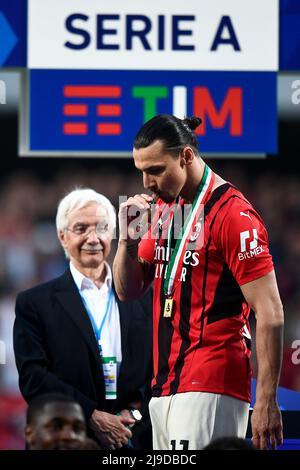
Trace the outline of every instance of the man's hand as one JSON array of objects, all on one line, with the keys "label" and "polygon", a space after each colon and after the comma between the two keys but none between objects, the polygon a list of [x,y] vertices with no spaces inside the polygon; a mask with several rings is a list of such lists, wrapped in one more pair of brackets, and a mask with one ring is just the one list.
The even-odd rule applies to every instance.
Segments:
[{"label": "man's hand", "polygon": [[276,399],[277,388],[280,376],[283,342],[283,327],[284,319],[283,310],[279,294],[274,271],[256,280],[243,285],[241,289],[247,302],[255,312],[257,322],[256,327],[256,346],[258,370],[256,393],[256,401],[251,420],[252,427],[253,443],[259,449],[267,449],[268,445],[273,449],[282,444],[283,438],[283,431],[281,414]]},{"label": "man's hand", "polygon": [[135,195],[134,197],[130,197],[126,202],[120,204],[119,213],[119,226],[120,234],[119,238],[122,240],[126,240],[130,242],[134,241],[138,243],[142,235],[144,234],[148,227],[148,225],[143,223],[145,219],[141,216],[145,213],[150,209],[150,204],[153,200],[153,198],[145,193],[140,195]]},{"label": "man's hand", "polygon": [[[133,419],[131,414],[129,410],[128,409],[124,409],[122,410],[121,410],[120,414],[123,418],[128,419]],[[135,419],[134,422],[134,423],[129,425],[130,430],[136,423]]]},{"label": "man's hand", "polygon": [[252,441],[256,448],[262,450],[267,450],[269,446],[274,451],[278,446],[282,445],[283,439],[283,429],[281,413],[276,400],[257,401],[254,407],[251,419],[252,433]]},{"label": "man's hand", "polygon": [[130,430],[127,426],[134,424],[135,420],[131,417],[125,416],[118,416],[102,411],[94,410],[89,422],[90,427],[94,432],[96,437],[104,448],[114,449],[120,448],[128,443],[128,439],[132,438],[132,434]]}]

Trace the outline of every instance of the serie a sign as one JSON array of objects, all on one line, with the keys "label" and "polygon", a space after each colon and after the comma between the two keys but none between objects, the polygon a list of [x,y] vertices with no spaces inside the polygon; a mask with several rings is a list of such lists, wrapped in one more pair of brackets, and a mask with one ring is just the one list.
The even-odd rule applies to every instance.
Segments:
[{"label": "serie a sign", "polygon": [[72,0],[29,0],[28,27],[29,34],[28,52],[29,68],[127,70],[187,70],[274,71],[278,70],[278,19],[279,13],[278,0],[253,0],[249,1],[231,0],[190,0],[186,2],[179,0],[152,0],[150,9],[148,3],[137,0],[92,1]]},{"label": "serie a sign", "polygon": [[148,3],[137,0],[116,0],[109,2],[102,0],[28,0],[28,66],[29,70],[28,123],[29,140],[24,139],[20,152],[24,155],[29,151],[34,153],[80,155],[131,156],[133,137],[142,124],[156,114],[173,114],[181,118],[187,115],[198,115],[204,120],[198,131],[201,151],[212,154],[231,155],[277,153],[277,116],[276,73],[278,69],[279,0],[209,0],[188,0],[152,0],[150,9]]}]

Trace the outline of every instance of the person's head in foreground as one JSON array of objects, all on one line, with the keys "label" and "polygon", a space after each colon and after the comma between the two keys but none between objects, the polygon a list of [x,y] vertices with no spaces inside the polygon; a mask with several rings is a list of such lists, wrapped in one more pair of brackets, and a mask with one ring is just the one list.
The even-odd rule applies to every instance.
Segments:
[{"label": "person's head in foreground", "polygon": [[133,154],[135,165],[143,174],[143,182],[145,189],[149,189],[152,193],[168,203],[174,201],[179,194],[188,196],[189,179],[193,178],[193,174],[198,171],[199,165],[204,164],[199,154],[197,137],[194,131],[201,123],[201,118],[195,117],[180,119],[175,116],[163,114],[154,117],[148,121],[141,127],[136,136],[134,142]]},{"label": "person's head in foreground", "polygon": [[25,431],[25,437],[28,450],[78,450],[83,449],[86,441],[86,425],[84,416],[80,405],[71,398],[62,394],[45,394],[39,396],[32,401],[28,407]]},{"label": "person's head in foreground", "polygon": [[241,438],[232,436],[234,437],[226,437],[218,438],[212,441],[206,446],[201,450],[256,450],[255,446],[251,442]]}]

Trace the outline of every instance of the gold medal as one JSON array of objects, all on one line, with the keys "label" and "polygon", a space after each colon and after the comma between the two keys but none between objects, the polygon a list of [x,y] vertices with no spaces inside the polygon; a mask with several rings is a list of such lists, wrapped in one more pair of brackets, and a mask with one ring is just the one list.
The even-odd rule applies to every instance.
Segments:
[{"label": "gold medal", "polygon": [[164,308],[164,312],[163,316],[166,318],[170,318],[172,316],[173,300],[172,298],[166,298],[165,301]]}]

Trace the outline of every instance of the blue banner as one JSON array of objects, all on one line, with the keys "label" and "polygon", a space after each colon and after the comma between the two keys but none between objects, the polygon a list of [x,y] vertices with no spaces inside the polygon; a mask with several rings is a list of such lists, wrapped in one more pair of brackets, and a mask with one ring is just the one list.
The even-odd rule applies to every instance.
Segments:
[{"label": "blue banner", "polygon": [[27,63],[27,0],[0,0],[0,67],[26,67]]},{"label": "blue banner", "polygon": [[195,115],[202,117],[203,123],[199,128],[200,150],[205,153],[277,153],[277,130],[276,73],[268,72],[197,72],[126,71],[30,70],[30,150],[50,151],[109,152],[131,152],[135,134],[143,123],[154,115],[159,113]]},{"label": "blue banner", "polygon": [[295,71],[300,70],[300,4],[299,0],[280,0],[280,36],[279,40],[280,48],[280,70],[285,71],[291,70]]}]

